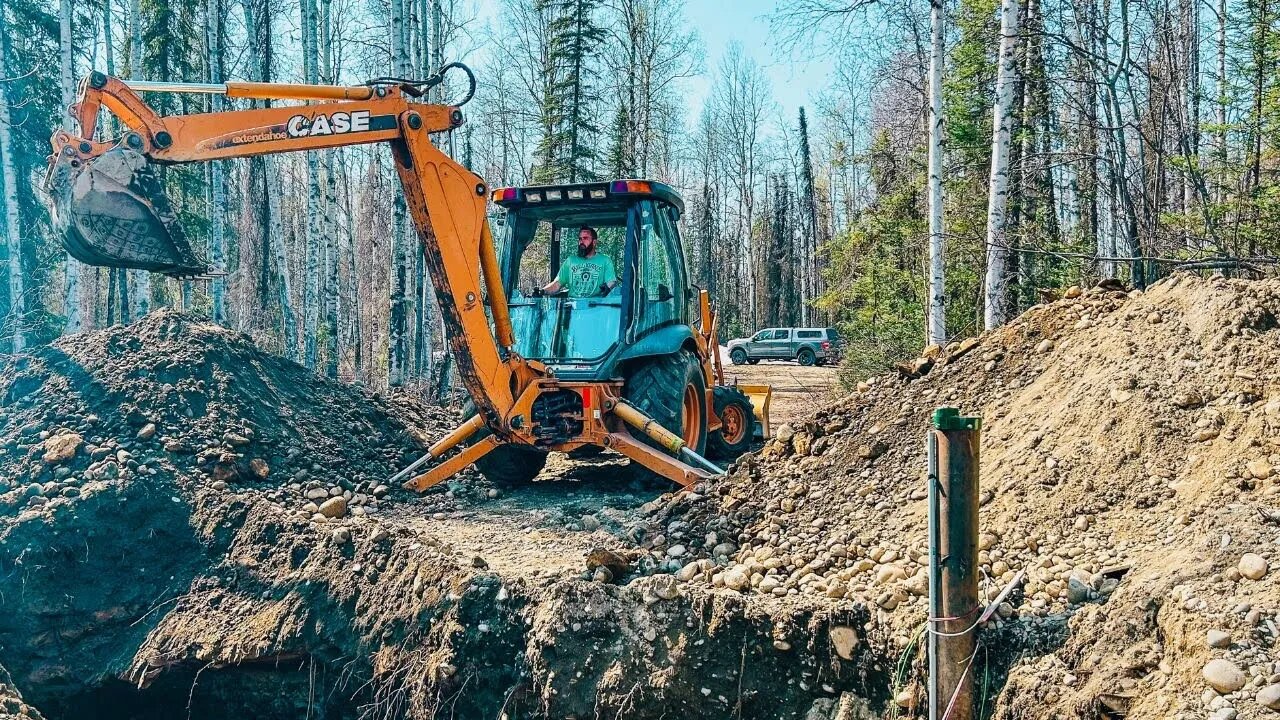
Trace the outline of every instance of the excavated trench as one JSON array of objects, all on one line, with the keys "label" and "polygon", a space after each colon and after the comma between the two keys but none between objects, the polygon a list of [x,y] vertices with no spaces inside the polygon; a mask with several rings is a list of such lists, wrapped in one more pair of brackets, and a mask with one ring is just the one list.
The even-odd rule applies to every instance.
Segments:
[{"label": "excavated trench", "polygon": [[269,502],[204,493],[188,504],[165,483],[149,479],[85,487],[81,495],[20,512],[6,528],[0,550],[8,590],[0,602],[0,635],[4,661],[27,700],[49,718],[212,718],[503,717],[803,717],[818,702],[848,692],[883,703],[887,673],[866,640],[841,648],[831,641],[833,627],[862,629],[869,617],[854,605],[842,611],[752,602],[741,597],[677,592],[666,576],[642,577],[622,587],[569,577],[515,578],[472,566],[439,540],[385,524],[355,529],[353,541],[341,544],[312,534]]}]

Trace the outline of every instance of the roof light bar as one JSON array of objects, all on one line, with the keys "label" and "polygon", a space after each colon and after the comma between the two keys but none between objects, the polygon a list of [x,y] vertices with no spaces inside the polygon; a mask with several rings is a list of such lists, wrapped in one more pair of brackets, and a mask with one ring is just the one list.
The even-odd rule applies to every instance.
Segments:
[{"label": "roof light bar", "polygon": [[509,202],[518,200],[520,192],[518,188],[508,187],[493,190],[492,197],[493,202],[498,203]]},{"label": "roof light bar", "polygon": [[652,193],[651,183],[645,181],[631,180],[619,180],[611,183],[610,190],[614,194]]},{"label": "roof light bar", "polygon": [[549,201],[557,201],[561,200],[563,196],[561,191],[557,189],[558,190],[548,190],[546,193],[546,199]]},{"label": "roof light bar", "polygon": [[526,194],[526,199],[531,203],[540,203],[543,198],[541,193],[530,192]]},{"label": "roof light bar", "polygon": [[607,194],[606,190],[602,188],[594,188],[589,191],[591,199],[602,199],[606,198]]},{"label": "roof light bar", "polygon": [[582,189],[571,189],[567,191],[567,197],[572,200],[578,200],[583,199],[584,195]]}]

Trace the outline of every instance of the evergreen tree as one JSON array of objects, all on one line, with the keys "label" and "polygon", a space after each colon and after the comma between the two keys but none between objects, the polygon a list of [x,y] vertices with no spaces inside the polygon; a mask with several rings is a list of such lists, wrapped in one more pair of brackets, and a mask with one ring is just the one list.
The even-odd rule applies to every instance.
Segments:
[{"label": "evergreen tree", "polygon": [[595,19],[596,0],[539,0],[542,8],[552,14],[549,25],[550,43],[550,57],[553,73],[549,102],[554,121],[551,134],[544,138],[541,153],[544,164],[542,171],[543,181],[576,182],[594,179],[597,154],[593,145],[600,128],[595,121],[600,99],[597,88],[592,80],[597,70],[601,45],[606,35]]}]

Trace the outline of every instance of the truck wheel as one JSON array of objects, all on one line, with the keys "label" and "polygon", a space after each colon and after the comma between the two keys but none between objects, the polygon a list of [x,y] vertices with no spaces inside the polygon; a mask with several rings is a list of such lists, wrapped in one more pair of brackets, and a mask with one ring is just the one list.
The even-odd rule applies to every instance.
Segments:
[{"label": "truck wheel", "polygon": [[748,360],[746,352],[740,348],[736,348],[730,352],[730,359],[733,365],[744,365]]},{"label": "truck wheel", "polygon": [[[700,363],[687,349],[673,354],[651,358],[634,368],[624,383],[623,396],[627,401],[655,420],[663,427],[683,437],[687,446],[699,454],[705,453],[707,442],[707,414],[705,404],[705,381]],[[655,475],[633,460],[632,465],[639,477],[653,477]],[[636,430],[633,435],[646,444],[655,444]]]},{"label": "truck wheel", "polygon": [[754,435],[755,425],[754,411],[749,399],[742,391],[734,387],[722,386],[714,389],[714,400],[716,413],[721,419],[722,427],[709,436],[707,445],[708,451],[712,458],[725,461],[735,460],[749,449]]},{"label": "truck wheel", "polygon": [[[541,472],[546,463],[547,453],[523,445],[505,444],[499,446],[475,462],[475,466],[490,483],[501,487],[512,488],[528,484]],[[464,419],[468,419],[476,414],[475,406],[469,399],[463,406]],[[474,434],[471,445],[493,434],[486,426]]]},{"label": "truck wheel", "polygon": [[800,365],[805,366],[811,366],[815,364],[816,360],[816,356],[812,349],[808,348],[802,348],[797,355],[797,359]]}]

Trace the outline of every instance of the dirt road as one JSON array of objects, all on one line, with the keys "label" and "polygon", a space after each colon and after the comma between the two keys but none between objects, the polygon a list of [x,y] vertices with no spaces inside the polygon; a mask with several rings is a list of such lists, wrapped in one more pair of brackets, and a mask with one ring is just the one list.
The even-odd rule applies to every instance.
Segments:
[{"label": "dirt road", "polygon": [[763,361],[755,365],[734,365],[726,359],[724,365],[726,380],[730,382],[770,384],[773,388],[771,407],[771,421],[774,427],[803,418],[829,402],[832,394],[839,392],[837,368],[816,366],[805,367],[793,362]]}]

